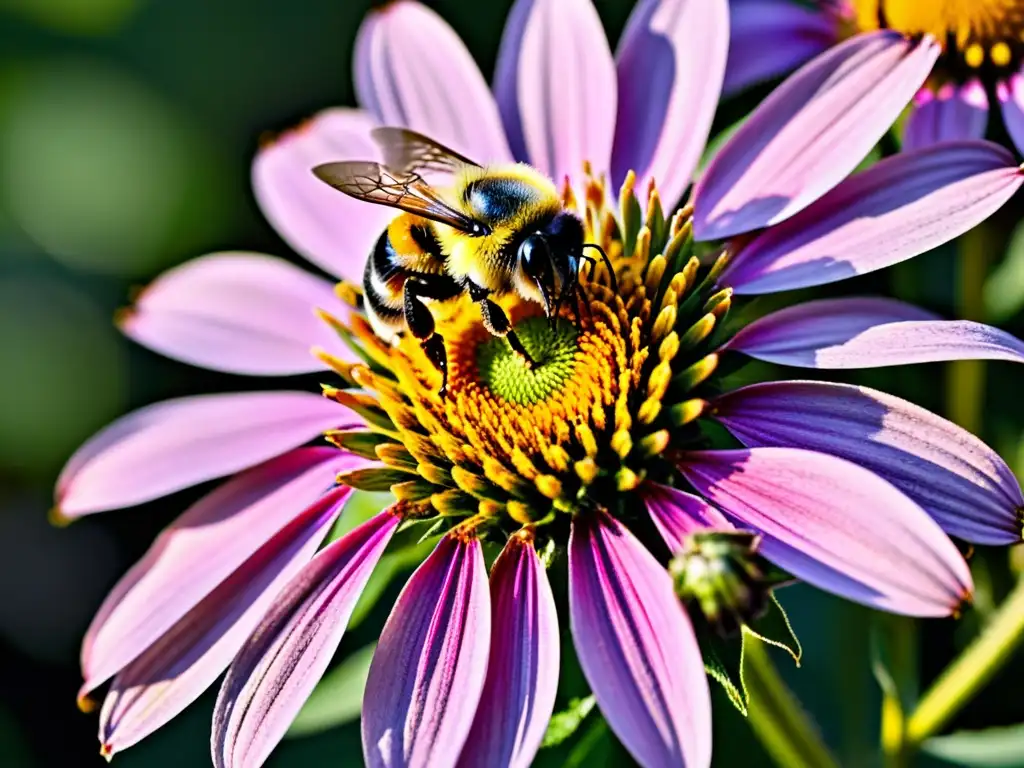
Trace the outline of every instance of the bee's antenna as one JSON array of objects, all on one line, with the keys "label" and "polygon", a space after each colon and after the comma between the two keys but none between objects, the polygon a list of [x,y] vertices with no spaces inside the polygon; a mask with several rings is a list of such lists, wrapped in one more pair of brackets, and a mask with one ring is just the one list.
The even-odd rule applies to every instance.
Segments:
[{"label": "bee's antenna", "polygon": [[608,270],[611,283],[611,288],[614,293],[618,293],[617,281],[615,273],[610,260],[603,248],[597,244],[591,243],[585,243],[581,248],[589,248],[597,250],[600,254]]}]

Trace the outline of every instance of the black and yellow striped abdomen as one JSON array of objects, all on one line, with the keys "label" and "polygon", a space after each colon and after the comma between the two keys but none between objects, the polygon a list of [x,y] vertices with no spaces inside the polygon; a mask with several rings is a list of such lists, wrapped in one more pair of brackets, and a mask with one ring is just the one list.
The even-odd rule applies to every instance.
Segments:
[{"label": "black and yellow striped abdomen", "polygon": [[445,259],[431,222],[413,214],[401,214],[395,218],[378,239],[366,263],[363,281],[366,312],[376,332],[386,340],[405,328],[404,295],[406,281],[411,277],[423,275],[445,276]]}]

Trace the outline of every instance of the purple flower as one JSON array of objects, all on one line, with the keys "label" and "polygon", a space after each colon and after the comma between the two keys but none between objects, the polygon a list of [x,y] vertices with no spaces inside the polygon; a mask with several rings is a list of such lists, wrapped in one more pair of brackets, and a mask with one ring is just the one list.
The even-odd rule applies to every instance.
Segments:
[{"label": "purple flower", "polygon": [[851,36],[888,28],[909,38],[928,33],[943,47],[929,81],[915,95],[903,132],[903,149],[916,149],[941,141],[983,138],[990,113],[990,93],[996,96],[1004,125],[1018,151],[1024,152],[1024,59],[1020,43],[1020,9],[1017,3],[998,0],[979,0],[969,3],[882,2],[874,0],[730,0],[731,44],[724,88],[727,95],[753,84],[784,75]]},{"label": "purple flower", "polygon": [[[556,704],[561,630],[548,574],[569,581],[569,626],[583,671],[613,731],[641,765],[708,765],[712,751],[708,686],[690,616],[663,563],[691,551],[708,531],[745,538],[729,555],[751,579],[763,557],[806,582],[876,608],[917,616],[947,616],[971,596],[971,576],[948,534],[988,545],[1020,541],[1022,491],[1004,462],[977,438],[917,406],[866,388],[796,380],[723,391],[719,361],[758,358],[796,367],[853,368],[978,357],[1021,362],[1024,348],[1016,339],[979,323],[947,322],[901,302],[867,298],[810,302],[766,315],[728,337],[721,324],[736,297],[832,282],[897,263],[959,235],[995,211],[1023,180],[1009,152],[980,140],[919,149],[846,178],[920,88],[941,50],[928,36],[916,43],[887,31],[851,39],[816,59],[774,91],[691,187],[725,73],[728,15],[725,0],[643,0],[634,11],[614,58],[590,0],[518,0],[500,50],[493,96],[462,43],[433,10],[401,0],[370,14],[356,41],[356,81],[363,110],[329,109],[260,151],[252,169],[256,195],[268,217],[294,249],[343,281],[338,286],[267,255],[209,254],[157,278],[120,322],[127,335],[165,355],[218,370],[257,376],[318,372],[332,378],[323,393],[273,392],[187,398],[143,408],[101,431],[72,457],[57,483],[57,516],[67,519],[135,505],[214,478],[236,475],[185,512],[110,593],[82,644],[83,702],[109,680],[99,732],[106,755],[135,743],[182,710],[227,669],[214,714],[212,754],[216,766],[256,766],[266,760],[329,664],[376,562],[410,530],[434,537],[437,546],[407,582],[383,631],[370,672],[362,725],[365,759],[373,766],[529,765]],[[539,362],[532,370],[485,330],[476,309],[464,301],[437,315],[449,358],[448,397],[438,397],[438,374],[412,338],[385,344],[372,333],[353,289],[373,243],[393,213],[339,196],[309,173],[321,161],[376,157],[368,130],[379,124],[407,125],[484,162],[530,161],[565,187],[565,201],[584,217],[588,239],[608,251],[618,291],[604,266],[581,276],[589,312],[550,324],[525,301],[505,300],[517,333]],[[399,501],[317,552],[354,488],[390,487]],[[717,449],[707,421],[722,423],[746,449]],[[694,240],[723,241],[705,262],[693,255]],[[487,579],[482,544],[503,546]],[[662,210],[690,189],[688,203],[667,217]],[[660,536],[635,522],[645,509]],[[306,446],[323,433],[332,445]]]}]

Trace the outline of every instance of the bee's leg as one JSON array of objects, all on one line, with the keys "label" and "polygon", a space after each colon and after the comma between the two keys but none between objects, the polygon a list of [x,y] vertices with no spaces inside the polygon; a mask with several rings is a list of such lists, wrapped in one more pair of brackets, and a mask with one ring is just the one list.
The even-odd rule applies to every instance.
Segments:
[{"label": "bee's leg", "polygon": [[478,302],[480,306],[484,325],[491,334],[506,338],[514,352],[522,357],[528,368],[532,368],[536,363],[524,347],[512,328],[509,319],[499,305],[485,297]]},{"label": "bee's leg", "polygon": [[439,391],[441,398],[446,396],[448,370],[446,351],[442,337],[436,333],[433,315],[423,302],[422,298],[448,298],[453,295],[451,281],[432,276],[425,278],[420,277],[407,279],[404,286],[404,313],[406,324],[409,330],[419,341],[426,355],[442,374],[442,384]]}]

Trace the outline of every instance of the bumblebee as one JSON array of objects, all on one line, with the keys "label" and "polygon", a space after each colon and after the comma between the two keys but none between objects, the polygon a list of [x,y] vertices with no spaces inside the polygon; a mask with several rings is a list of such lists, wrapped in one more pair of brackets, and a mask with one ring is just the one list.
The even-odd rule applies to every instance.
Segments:
[{"label": "bumblebee", "polygon": [[[597,263],[582,250],[594,247],[605,260],[614,285],[614,275],[607,257],[598,245],[585,243],[581,219],[566,209],[553,182],[525,163],[484,167],[418,133],[398,128],[376,128],[371,135],[382,150],[384,162],[354,161],[326,163],[312,169],[317,177],[353,198],[402,210],[378,239],[366,263],[363,282],[365,310],[375,331],[386,340],[405,330],[418,339],[427,356],[442,374],[441,396],[446,393],[448,356],[427,303],[449,301],[467,293],[480,308],[483,322],[489,333],[504,338],[529,367],[535,363],[516,335],[504,310],[492,299],[512,292],[541,306],[553,324],[562,305],[570,306],[578,321],[580,292],[578,277],[582,262]],[[425,173],[442,173],[452,177],[450,186],[437,189],[424,179]]]}]

